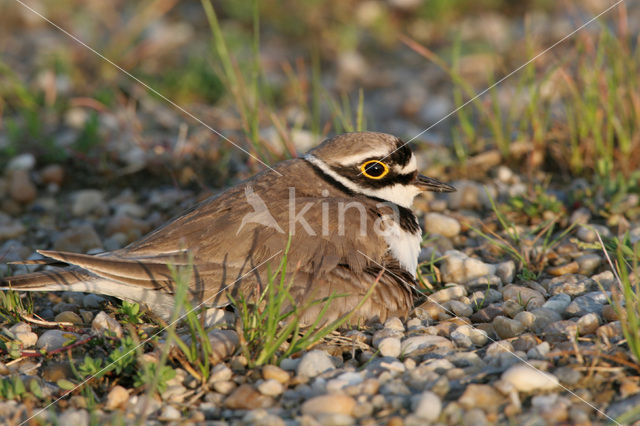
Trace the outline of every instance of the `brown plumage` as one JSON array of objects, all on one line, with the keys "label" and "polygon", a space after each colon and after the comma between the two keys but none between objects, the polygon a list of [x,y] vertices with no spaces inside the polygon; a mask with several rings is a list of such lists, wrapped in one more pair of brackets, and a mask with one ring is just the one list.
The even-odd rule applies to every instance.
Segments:
[{"label": "brown plumage", "polygon": [[[329,139],[302,158],[285,161],[274,167],[282,176],[268,170],[207,200],[125,248],[96,255],[88,255],[44,250],[39,251],[43,256],[68,266],[2,279],[2,287],[28,291],[59,290],[85,291],[113,296],[146,304],[154,313],[167,318],[173,309],[174,283],[169,265],[193,266],[189,287],[192,303],[210,306],[223,306],[229,303],[229,294],[255,298],[267,282],[268,271],[277,269],[290,237],[286,280],[293,280],[291,292],[298,305],[327,297],[333,293],[347,295],[333,300],[325,320],[332,320],[353,310],[378,276],[383,271],[375,291],[350,321],[354,322],[406,315],[412,304],[411,286],[415,284],[414,273],[407,265],[403,247],[390,248],[389,238],[372,229],[376,221],[396,207],[401,210],[396,229],[408,229],[412,238],[420,234],[415,217],[407,208],[393,204],[381,205],[389,197],[400,203],[425,189],[445,191],[454,190],[450,186],[416,174],[413,156],[407,147],[400,148],[401,142],[393,136],[377,133],[352,133]],[[373,180],[363,175],[360,165],[370,157],[385,162],[389,167],[388,177]],[[312,323],[322,306],[316,305],[305,312],[303,323]],[[411,186],[411,191],[396,200],[394,193]],[[291,219],[301,212],[308,225]],[[360,232],[364,216],[364,232]],[[260,209],[265,205],[269,214]],[[291,199],[295,200],[292,213]]]}]

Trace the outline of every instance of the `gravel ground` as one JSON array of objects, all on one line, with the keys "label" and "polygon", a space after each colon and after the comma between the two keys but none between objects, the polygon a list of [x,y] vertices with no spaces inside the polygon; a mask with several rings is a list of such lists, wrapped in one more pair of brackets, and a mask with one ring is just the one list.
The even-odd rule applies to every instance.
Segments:
[{"label": "gravel ground", "polygon": [[[87,424],[90,414],[101,421],[131,420],[146,412],[147,421],[207,420],[242,424],[423,424],[430,422],[474,425],[500,423],[533,424],[579,424],[604,423],[638,405],[638,368],[626,348],[616,310],[609,302],[617,284],[602,251],[592,244],[597,242],[596,229],[603,237],[620,234],[621,227],[606,226],[585,207],[561,213],[554,245],[530,238],[526,246],[544,266],[538,278],[523,275],[513,260],[496,261],[496,247],[478,234],[477,229],[497,229],[488,194],[500,199],[524,191],[523,178],[501,165],[483,183],[467,180],[455,182],[457,193],[419,198],[415,204],[428,235],[420,260],[439,259],[431,271],[440,278],[431,295],[418,301],[408,320],[393,318],[375,327],[340,332],[308,351],[277,365],[248,370],[245,357],[235,354],[239,339],[232,326],[222,340],[218,330],[210,336],[214,345],[224,342],[221,359],[204,388],[180,366],[157,399],[147,399],[138,387],[116,384],[89,407],[86,394],[76,392],[37,417],[71,425]],[[24,203],[25,189],[14,190],[19,184],[35,189],[25,216],[0,215],[0,251],[6,261],[30,257],[33,248],[26,241],[63,250],[91,252],[123,246],[164,221],[183,202],[186,206],[195,200],[192,193],[167,189],[150,190],[139,196],[128,189],[116,194],[87,188],[70,192],[51,190],[62,171],[51,165],[39,171],[27,157],[17,157],[6,169],[0,194],[5,203]],[[60,378],[77,382],[68,365],[65,346],[73,335],[80,347],[72,354],[78,363],[89,340],[108,330],[122,337],[123,321],[115,321],[118,302],[103,297],[69,292],[34,295],[35,312],[45,321],[72,323],[64,328],[21,322],[7,327],[26,355],[0,364],[3,374],[19,374],[25,384],[37,380],[46,396],[61,396]],[[0,417],[9,422],[24,418],[42,403],[8,400],[0,403]],[[622,227],[635,242],[640,236],[640,221]],[[67,211],[71,214],[68,227],[54,229],[55,218]],[[532,236],[537,225],[518,224],[521,236]],[[229,312],[215,312],[211,315],[232,323]],[[147,360],[158,360],[159,352],[150,347]],[[61,354],[40,357],[39,349]],[[559,214],[548,211],[539,213],[548,217]],[[559,234],[575,223],[568,235]]]}]

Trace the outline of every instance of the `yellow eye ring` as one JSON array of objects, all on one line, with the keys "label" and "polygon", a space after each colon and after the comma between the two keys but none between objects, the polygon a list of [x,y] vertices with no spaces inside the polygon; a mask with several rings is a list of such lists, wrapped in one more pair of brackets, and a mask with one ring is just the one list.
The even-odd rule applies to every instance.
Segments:
[{"label": "yellow eye ring", "polygon": [[389,167],[384,163],[380,161],[376,160],[371,160],[362,164],[360,167],[362,174],[368,178],[376,180],[381,179],[389,173]]}]

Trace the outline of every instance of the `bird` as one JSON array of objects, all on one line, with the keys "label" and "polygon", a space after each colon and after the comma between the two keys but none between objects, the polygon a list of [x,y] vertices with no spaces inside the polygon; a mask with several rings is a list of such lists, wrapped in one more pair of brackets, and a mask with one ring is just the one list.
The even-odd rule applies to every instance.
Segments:
[{"label": "bird", "polygon": [[[50,250],[37,250],[45,258],[30,262],[50,265],[42,270],[0,279],[0,289],[20,291],[73,291],[101,294],[145,305],[153,314],[165,319],[170,318],[175,308],[176,268],[187,268],[188,297],[193,306],[226,307],[239,298],[256,302],[285,258],[287,267],[280,272],[288,286],[290,305],[305,308],[298,319],[303,326],[312,324],[322,316],[324,323],[350,314],[349,323],[360,324],[407,316],[413,306],[417,282],[416,274],[422,234],[418,220],[411,208],[415,196],[424,191],[453,192],[455,187],[418,173],[416,158],[409,146],[396,136],[375,132],[351,132],[329,138],[302,156],[284,161],[200,203],[124,248],[92,255]],[[372,285],[374,290],[365,298]]]}]

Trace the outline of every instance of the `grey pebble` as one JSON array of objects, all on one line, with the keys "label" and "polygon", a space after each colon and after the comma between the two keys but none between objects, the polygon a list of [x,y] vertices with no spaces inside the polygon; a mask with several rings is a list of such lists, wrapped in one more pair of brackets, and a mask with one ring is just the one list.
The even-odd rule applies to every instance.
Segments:
[{"label": "grey pebble", "polygon": [[304,354],[296,368],[297,373],[299,376],[314,377],[324,372],[335,368],[331,360],[331,358],[326,352],[318,350],[313,350]]},{"label": "grey pebble", "polygon": [[608,302],[609,295],[599,291],[588,293],[582,296],[577,297],[569,304],[565,310],[565,314],[570,317],[583,316],[589,313],[596,313],[600,315],[602,313],[603,305]]},{"label": "grey pebble", "polygon": [[58,330],[53,329],[46,331],[39,336],[36,346],[39,349],[45,349],[48,351],[56,350],[64,346],[64,344],[75,337],[76,339],[78,335],[74,333]]},{"label": "grey pebble", "polygon": [[571,298],[568,294],[560,293],[549,298],[542,306],[542,308],[550,309],[560,314],[564,311],[571,302]]}]

